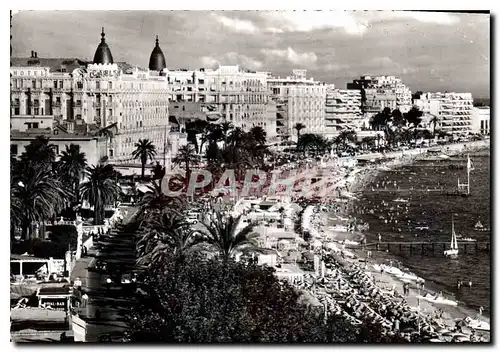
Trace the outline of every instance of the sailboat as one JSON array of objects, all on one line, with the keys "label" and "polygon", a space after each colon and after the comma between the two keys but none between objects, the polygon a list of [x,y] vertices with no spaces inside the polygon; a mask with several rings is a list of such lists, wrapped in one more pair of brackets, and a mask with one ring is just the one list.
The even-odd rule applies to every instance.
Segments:
[{"label": "sailboat", "polygon": [[445,256],[456,257],[458,254],[458,247],[456,234],[454,228],[454,224],[453,215],[452,218],[452,235],[451,239],[450,248],[449,250],[445,250],[444,253]]}]

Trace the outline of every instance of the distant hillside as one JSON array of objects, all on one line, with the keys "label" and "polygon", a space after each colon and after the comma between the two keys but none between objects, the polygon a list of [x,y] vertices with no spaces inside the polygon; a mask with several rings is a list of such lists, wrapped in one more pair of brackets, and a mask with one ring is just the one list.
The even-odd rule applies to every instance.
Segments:
[{"label": "distant hillside", "polygon": [[473,101],[473,106],[479,107],[480,106],[490,106],[490,99],[488,98],[474,98]]}]

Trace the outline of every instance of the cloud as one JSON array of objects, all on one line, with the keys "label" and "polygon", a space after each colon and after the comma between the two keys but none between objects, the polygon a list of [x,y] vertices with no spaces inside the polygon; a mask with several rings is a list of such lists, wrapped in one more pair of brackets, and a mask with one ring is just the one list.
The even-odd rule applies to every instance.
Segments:
[{"label": "cloud", "polygon": [[215,67],[219,65],[239,65],[245,68],[250,69],[260,69],[263,65],[263,63],[250,57],[234,52],[229,52],[221,55],[217,58],[210,56],[204,56],[200,58],[201,64],[205,67]]},{"label": "cloud", "polygon": [[323,70],[328,71],[336,71],[347,70],[351,67],[349,65],[343,64],[333,63],[329,63],[323,66]]},{"label": "cloud", "polygon": [[315,64],[318,60],[317,55],[313,52],[309,52],[299,53],[294,50],[290,47],[284,50],[274,49],[262,49],[261,52],[268,58],[272,60],[280,59],[284,59],[294,64],[298,65],[307,66],[311,66]]},{"label": "cloud", "polygon": [[218,65],[219,63],[220,62],[216,59],[212,57],[208,56],[204,56],[200,58],[201,63],[203,67],[213,67]]},{"label": "cloud", "polygon": [[441,12],[412,12],[396,11],[392,13],[392,17],[410,18],[418,21],[424,23],[430,23],[444,25],[451,25],[460,22],[459,17],[447,13]]},{"label": "cloud", "polygon": [[232,18],[223,15],[212,13],[212,17],[217,21],[226,27],[227,27],[236,32],[247,33],[255,33],[259,32],[259,28],[256,27],[251,21]]},{"label": "cloud", "polygon": [[395,62],[390,58],[386,56],[382,57],[375,57],[373,58],[369,61],[367,66],[375,68],[390,68],[399,67],[399,64]]},{"label": "cloud", "polygon": [[347,34],[356,35],[361,35],[366,31],[368,24],[363,20],[355,18],[352,12],[342,11],[284,11],[282,12],[273,12],[264,14],[266,18],[279,26],[268,27],[267,30],[277,32],[281,31],[296,32],[307,32],[319,29],[332,28],[343,28]]}]

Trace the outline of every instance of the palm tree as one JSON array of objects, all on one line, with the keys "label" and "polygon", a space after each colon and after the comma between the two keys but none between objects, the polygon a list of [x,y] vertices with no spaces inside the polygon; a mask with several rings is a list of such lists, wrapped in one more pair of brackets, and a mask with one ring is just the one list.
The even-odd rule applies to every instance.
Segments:
[{"label": "palm tree", "polygon": [[297,142],[299,141],[300,137],[300,131],[305,128],[307,127],[304,124],[300,123],[296,123],[293,127],[297,132]]},{"label": "palm tree", "polygon": [[438,122],[438,117],[434,115],[433,115],[432,119],[430,121],[431,125],[432,123],[433,129],[433,133],[432,131],[433,137],[435,137],[436,131],[436,126]]},{"label": "palm tree", "polygon": [[176,257],[179,264],[183,261],[187,252],[201,241],[201,239],[185,220],[183,216],[177,212],[165,211],[148,219],[144,224],[142,236],[137,243],[138,265],[148,267],[161,261],[166,253],[171,251]]},{"label": "palm tree", "polygon": [[27,239],[30,237],[30,226],[34,222],[41,222],[54,217],[66,206],[66,200],[70,194],[60,179],[54,176],[51,170],[40,168],[20,166],[11,177],[11,224],[17,227],[21,227],[22,238]]},{"label": "palm tree", "polygon": [[86,166],[85,171],[86,181],[80,185],[80,189],[82,196],[82,198],[88,201],[91,207],[94,207],[94,224],[99,225],[103,224],[105,206],[114,204],[118,198],[120,191],[120,186],[115,182],[116,172],[111,164],[105,165],[99,164],[96,166]]},{"label": "palm tree", "polygon": [[185,165],[186,179],[190,178],[189,177],[190,171],[190,166],[200,164],[200,157],[196,153],[194,147],[190,144],[188,144],[179,148],[177,155],[172,159],[173,163],[177,166],[183,164]]},{"label": "palm tree", "polygon": [[206,236],[209,244],[213,246],[221,257],[226,261],[239,251],[258,251],[257,240],[258,234],[254,232],[254,225],[247,225],[240,229],[241,216],[237,217],[229,216],[225,217],[218,213],[213,213],[212,220],[210,223],[202,223],[204,227],[200,232]]},{"label": "palm tree", "polygon": [[250,129],[249,134],[256,143],[261,145],[265,145],[266,143],[267,132],[260,126],[255,126]]},{"label": "palm tree", "polygon": [[152,161],[157,154],[156,147],[150,140],[146,139],[140,139],[135,145],[136,149],[132,153],[132,155],[135,160],[139,159],[141,163],[141,179],[144,180],[145,172],[145,166],[149,158]]},{"label": "palm tree", "polygon": [[86,166],[87,166],[87,161],[84,153],[80,152],[79,146],[72,144],[64,146],[66,150],[62,152],[58,165],[58,169],[59,173],[63,180],[69,183],[71,189],[74,194],[74,199],[77,204],[80,200],[79,193],[79,184]]},{"label": "palm tree", "polygon": [[25,146],[25,151],[21,154],[20,159],[21,162],[27,165],[32,165],[36,167],[47,168],[51,169],[55,161],[56,156],[55,149],[54,145],[49,144],[49,138],[42,136],[38,136],[35,140],[31,141],[29,145]]},{"label": "palm tree", "polygon": [[224,122],[221,124],[221,128],[223,136],[224,143],[224,147],[226,146],[229,135],[229,133],[234,127],[232,123],[230,122]]},{"label": "palm tree", "polygon": [[228,141],[230,145],[234,148],[239,148],[243,143],[245,133],[241,127],[235,127],[230,133],[228,137]]},{"label": "palm tree", "polygon": [[186,207],[186,199],[179,197],[174,197],[163,194],[161,187],[154,182],[151,182],[151,184],[147,186],[148,190],[139,202],[139,210],[137,216],[138,220],[142,220],[146,219],[146,215],[149,216],[155,216],[151,214],[154,214],[160,213],[168,209],[173,212],[182,212]]},{"label": "palm tree", "polygon": [[338,141],[337,139],[336,144],[342,144],[344,150],[346,149],[348,141],[349,142],[355,142],[357,138],[356,132],[352,130],[344,130],[346,131],[342,131],[337,137]]}]

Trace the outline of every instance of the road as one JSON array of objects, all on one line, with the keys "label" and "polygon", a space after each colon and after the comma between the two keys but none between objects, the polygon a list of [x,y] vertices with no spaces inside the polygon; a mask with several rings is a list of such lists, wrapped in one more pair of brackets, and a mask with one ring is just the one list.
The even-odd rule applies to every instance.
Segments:
[{"label": "road", "polygon": [[[96,261],[105,261],[109,271],[116,267],[121,273],[133,271],[135,260],[135,243],[133,233],[128,233],[125,225],[111,232],[110,236],[102,236],[89,253],[89,257],[84,259],[87,264],[83,272],[80,268],[83,290],[89,295],[89,301],[86,308],[81,308],[80,316],[87,322],[86,342],[97,342],[99,335],[107,334],[116,335],[126,330],[126,326],[124,316],[134,304],[129,294],[122,289],[121,285],[112,285],[109,291],[104,283],[107,275],[94,269]],[[124,218],[123,224],[127,223],[136,208],[123,208],[129,211]],[[94,318],[98,309],[101,314],[99,319]]]}]

